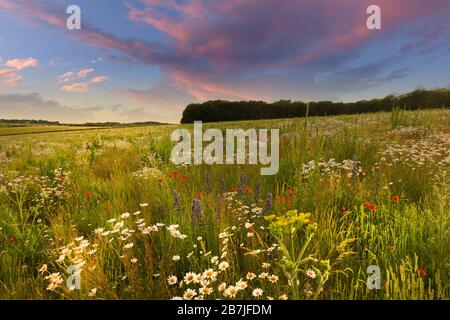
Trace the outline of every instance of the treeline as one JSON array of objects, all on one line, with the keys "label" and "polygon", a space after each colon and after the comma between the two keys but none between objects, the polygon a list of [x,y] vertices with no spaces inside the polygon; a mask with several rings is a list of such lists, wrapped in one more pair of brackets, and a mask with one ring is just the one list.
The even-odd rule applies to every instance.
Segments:
[{"label": "treeline", "polygon": [[12,119],[0,119],[0,125],[2,124],[8,126],[26,126],[33,125],[54,126],[54,125],[58,126],[81,127],[119,127],[138,126],[161,125],[166,124],[159,122],[154,121],[138,122],[127,123],[111,122],[98,122],[92,123],[92,122],[76,124],[65,124],[58,121],[36,120]]},{"label": "treeline", "polygon": [[61,124],[57,121],[38,120],[18,119],[0,119],[0,123],[7,124],[14,124],[19,125],[17,124],[24,125],[59,125]]},{"label": "treeline", "polygon": [[244,101],[234,102],[219,100],[209,101],[202,103],[196,103],[188,105],[185,109],[180,123],[191,123],[195,121],[212,122],[227,121],[289,118],[311,116],[328,116],[332,115],[365,113],[381,111],[391,111],[393,107],[398,107],[409,110],[413,110],[429,108],[450,108],[450,90],[446,89],[440,89],[430,90],[418,89],[410,93],[398,96],[390,95],[380,99],[364,100],[346,103],[339,102],[325,101],[312,102],[306,103],[301,101],[281,100],[273,103],[269,103],[262,101]]},{"label": "treeline", "polygon": [[119,127],[140,126],[159,125],[163,125],[164,123],[157,122],[153,121],[148,121],[144,122],[133,122],[129,123],[109,122],[94,122],[96,123],[89,122],[81,124],[66,124],[64,125],[71,126],[79,126],[100,127]]}]

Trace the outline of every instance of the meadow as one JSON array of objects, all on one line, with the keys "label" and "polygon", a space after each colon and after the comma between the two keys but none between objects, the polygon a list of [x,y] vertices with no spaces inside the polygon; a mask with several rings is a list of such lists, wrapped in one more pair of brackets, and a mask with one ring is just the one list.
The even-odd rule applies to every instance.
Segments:
[{"label": "meadow", "polygon": [[[280,170],[276,176],[261,176],[258,165],[226,165],[176,166],[170,162],[171,148],[170,133],[179,126],[172,125],[65,132],[43,133],[0,137],[0,299],[338,299],[448,299],[450,274],[450,109],[406,111],[396,109],[391,112],[353,115],[207,124],[205,128],[280,128]],[[367,267],[377,264],[381,271],[381,289],[367,288]],[[66,284],[69,267],[75,268],[81,289],[70,290]]]},{"label": "meadow", "polygon": [[0,124],[0,136],[14,135],[33,134],[37,133],[60,132],[87,130],[97,129],[99,128],[84,126],[75,127],[56,125],[43,125],[15,126],[9,126]]}]

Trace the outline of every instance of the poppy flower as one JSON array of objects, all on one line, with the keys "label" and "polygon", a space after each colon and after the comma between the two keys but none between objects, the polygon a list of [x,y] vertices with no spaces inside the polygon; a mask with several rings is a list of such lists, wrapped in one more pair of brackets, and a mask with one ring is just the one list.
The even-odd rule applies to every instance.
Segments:
[{"label": "poppy flower", "polygon": [[363,202],[363,204],[364,207],[369,207],[370,205],[371,204],[367,201]]},{"label": "poppy flower", "polygon": [[231,190],[231,192],[237,192],[237,187],[233,187]]},{"label": "poppy flower", "polygon": [[342,207],[341,210],[342,212],[346,212],[348,210],[344,207]]},{"label": "poppy flower", "polygon": [[89,199],[92,195],[92,194],[88,192],[88,193],[85,194],[85,197]]},{"label": "poppy flower", "polygon": [[255,230],[251,225],[247,230],[250,232],[255,232]]},{"label": "poppy flower", "polygon": [[427,275],[426,271],[422,268],[419,268],[418,271],[419,275],[423,277]]},{"label": "poppy flower", "polygon": [[398,201],[399,199],[399,197],[397,196],[393,196],[392,200],[394,201]]},{"label": "poppy flower", "polygon": [[251,193],[252,192],[252,188],[249,186],[245,186],[244,191],[246,193]]},{"label": "poppy flower", "polygon": [[374,212],[375,211],[377,210],[376,206],[374,204],[370,204],[369,207],[370,211]]}]

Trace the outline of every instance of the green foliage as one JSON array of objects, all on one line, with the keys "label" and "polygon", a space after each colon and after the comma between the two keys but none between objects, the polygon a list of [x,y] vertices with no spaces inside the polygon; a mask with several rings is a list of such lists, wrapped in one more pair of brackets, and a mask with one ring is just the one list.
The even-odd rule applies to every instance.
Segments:
[{"label": "green foliage", "polygon": [[[279,298],[300,299],[448,299],[450,295],[450,217],[449,164],[448,160],[450,112],[446,109],[406,111],[397,109],[390,113],[315,118],[312,105],[307,119],[292,119],[218,123],[213,126],[223,130],[231,127],[280,129],[280,171],[276,176],[261,177],[258,166],[239,165],[175,167],[169,160],[172,144],[169,137],[175,126],[157,126],[0,137],[0,299],[166,299],[183,296],[188,288],[195,290],[198,298],[203,285],[193,282],[185,283],[183,279],[189,271],[198,276],[213,269],[215,280],[207,278],[213,291],[206,299],[254,299]],[[72,292],[66,288],[67,267],[75,263],[82,265],[82,290]],[[381,268],[382,290],[368,290],[366,268],[374,263]],[[178,277],[175,286],[168,283],[170,276]]]},{"label": "green foliage", "polygon": [[341,102],[337,103],[330,101],[322,101],[305,103],[300,101],[282,100],[272,103],[267,103],[263,101],[244,101],[234,102],[219,100],[191,104],[186,107],[182,115],[181,123],[192,123],[196,121],[211,122],[245,120],[273,119],[286,118],[295,118],[313,116],[324,116],[348,114],[358,114],[381,111],[389,111],[394,109],[393,116],[393,126],[397,125],[398,119],[396,119],[400,114],[398,106],[405,109],[412,110],[432,108],[450,108],[450,90],[446,89],[437,89],[435,90],[417,90],[410,93],[398,96],[389,95],[381,99],[366,100],[355,102],[343,103]]}]

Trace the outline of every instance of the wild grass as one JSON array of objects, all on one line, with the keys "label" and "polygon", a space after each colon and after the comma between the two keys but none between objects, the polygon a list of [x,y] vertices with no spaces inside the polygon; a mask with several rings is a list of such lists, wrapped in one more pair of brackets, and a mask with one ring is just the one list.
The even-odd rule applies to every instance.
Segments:
[{"label": "wild grass", "polygon": [[[174,298],[239,299],[449,299],[450,239],[449,180],[450,114],[448,110],[396,111],[387,113],[317,118],[211,124],[204,127],[234,128],[281,128],[280,171],[276,176],[261,176],[258,167],[246,165],[209,165],[176,167],[170,161],[171,148],[170,134],[176,126],[125,128],[110,130],[55,133],[0,137],[0,299],[170,299]],[[381,290],[367,289],[367,268],[377,264],[381,270]],[[69,290],[66,284],[70,265],[80,269],[81,290]]]},{"label": "wild grass", "polygon": [[95,127],[81,126],[77,127],[71,126],[45,125],[47,126],[32,125],[24,126],[2,126],[0,123],[0,136],[16,135],[31,134],[38,133],[61,132],[74,131],[99,129]]}]

